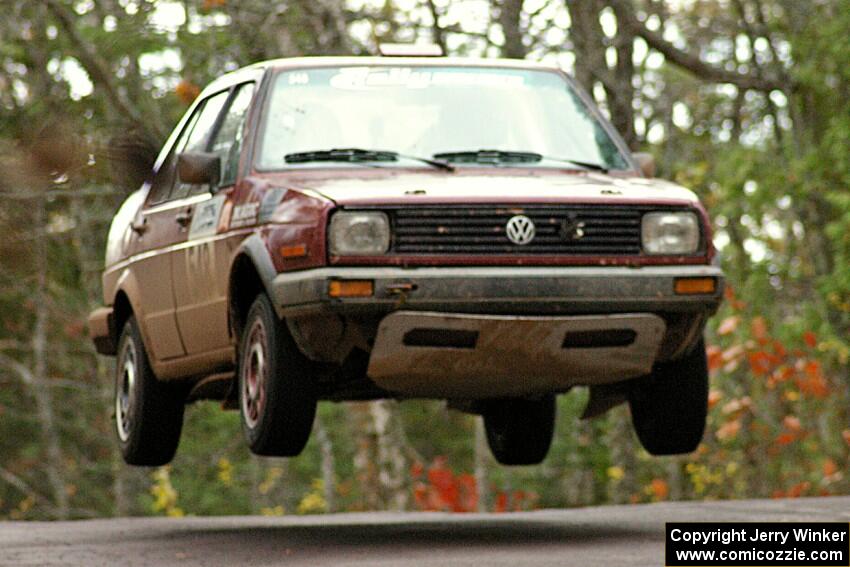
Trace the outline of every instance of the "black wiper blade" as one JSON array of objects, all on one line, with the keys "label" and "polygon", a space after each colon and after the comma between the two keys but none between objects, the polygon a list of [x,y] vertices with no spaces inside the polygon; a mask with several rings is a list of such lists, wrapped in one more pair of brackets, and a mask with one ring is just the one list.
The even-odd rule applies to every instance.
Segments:
[{"label": "black wiper blade", "polygon": [[608,168],[600,164],[572,159],[553,157],[534,152],[522,151],[512,151],[481,149],[482,150],[447,152],[434,154],[433,158],[444,160],[448,162],[464,163],[492,164],[497,165],[515,163],[536,163],[542,161],[552,161],[572,164],[585,169],[603,172],[607,172]]},{"label": "black wiper blade", "polygon": [[372,161],[397,161],[397,155],[393,152],[380,151],[355,148],[337,149],[309,151],[286,154],[284,158],[287,163],[330,162],[349,162]]},{"label": "black wiper blade", "polygon": [[394,151],[364,149],[360,148],[345,148],[341,149],[321,150],[286,154],[284,158],[287,163],[330,162],[345,162],[396,161],[400,158],[418,161],[449,172],[454,172],[455,168],[451,165],[442,161],[399,153]]},{"label": "black wiper blade", "polygon": [[449,162],[464,163],[498,164],[513,163],[529,163],[541,161],[545,157],[538,153],[521,151],[509,151],[490,149],[482,149],[471,151],[461,151],[445,152],[434,154],[433,158]]},{"label": "black wiper blade", "polygon": [[606,166],[596,163],[572,159],[562,158],[557,158],[546,156],[543,158],[550,161],[555,161],[567,163],[579,166],[586,169],[607,173],[609,170]]}]

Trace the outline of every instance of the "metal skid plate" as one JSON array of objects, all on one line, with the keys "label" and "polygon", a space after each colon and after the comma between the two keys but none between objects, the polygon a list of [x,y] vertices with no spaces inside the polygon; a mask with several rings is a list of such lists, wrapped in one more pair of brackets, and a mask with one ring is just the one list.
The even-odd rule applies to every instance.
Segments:
[{"label": "metal skid plate", "polygon": [[[387,390],[414,397],[477,399],[565,391],[571,386],[610,383],[650,373],[666,328],[665,322],[660,317],[647,313],[634,314],[552,317],[476,315],[399,311],[386,316],[380,323],[369,363],[368,375],[377,384]],[[565,345],[566,336],[605,336],[607,330],[613,335],[628,335],[632,340],[622,346]],[[424,334],[438,339],[425,345],[410,338]],[[452,346],[451,337],[463,337],[459,346]]]}]

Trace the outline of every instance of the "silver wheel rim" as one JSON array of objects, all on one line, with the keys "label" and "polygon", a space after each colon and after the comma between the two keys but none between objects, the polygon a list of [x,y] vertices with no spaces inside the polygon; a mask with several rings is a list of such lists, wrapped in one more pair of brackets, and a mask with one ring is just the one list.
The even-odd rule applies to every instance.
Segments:
[{"label": "silver wheel rim", "polygon": [[246,425],[251,429],[255,428],[260,421],[266,400],[266,384],[268,376],[266,333],[263,322],[257,318],[249,329],[248,340],[246,344],[241,367],[241,410]]},{"label": "silver wheel rim", "polygon": [[132,415],[135,402],[135,384],[137,376],[137,355],[134,343],[130,340],[125,342],[120,358],[117,374],[115,404],[116,422],[118,435],[121,441],[126,442],[129,438],[132,425]]}]

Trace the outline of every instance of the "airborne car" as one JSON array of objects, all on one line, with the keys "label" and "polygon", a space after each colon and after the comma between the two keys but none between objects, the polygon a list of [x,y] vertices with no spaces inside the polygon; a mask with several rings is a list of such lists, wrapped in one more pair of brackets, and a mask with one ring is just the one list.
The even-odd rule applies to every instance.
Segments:
[{"label": "airborne car", "polygon": [[178,445],[185,403],[200,399],[219,399],[240,411],[244,433],[254,454],[296,456],[308,440],[318,401],[435,398],[483,417],[492,454],[503,464],[533,464],[545,458],[553,436],[557,395],[577,386],[590,386],[588,417],[628,401],[638,438],[651,454],[691,452],[700,441],[706,420],[708,381],[702,329],[722,298],[723,274],[717,265],[707,213],[691,190],[653,178],[651,158],[632,154],[587,96],[559,69],[522,61],[407,57],[318,58],[268,60],[224,76],[209,85],[186,113],[163,148],[150,181],[128,198],[116,215],[110,231],[103,278],[104,306],[91,314],[88,324],[99,353],[117,356],[115,407],[117,434],[124,458],[129,464],[156,465],[171,461]]}]

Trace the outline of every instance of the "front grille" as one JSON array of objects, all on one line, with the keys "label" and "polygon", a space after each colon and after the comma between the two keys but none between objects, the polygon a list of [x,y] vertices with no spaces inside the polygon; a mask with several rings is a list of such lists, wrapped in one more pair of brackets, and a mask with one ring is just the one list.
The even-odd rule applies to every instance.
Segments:
[{"label": "front grille", "polygon": [[[641,216],[650,208],[631,206],[593,206],[589,205],[541,206],[491,206],[445,206],[422,208],[398,208],[387,210],[391,218],[393,233],[392,253],[400,254],[447,255],[457,254],[470,255],[480,254],[529,255],[639,255],[641,251]],[[524,215],[533,221],[536,234],[529,244],[519,245],[510,241],[506,232],[506,223],[515,215]]]}]

